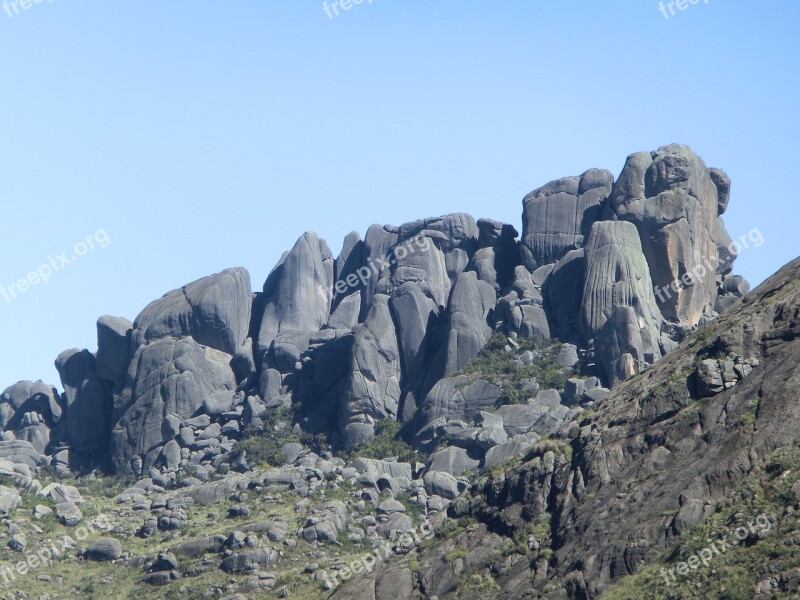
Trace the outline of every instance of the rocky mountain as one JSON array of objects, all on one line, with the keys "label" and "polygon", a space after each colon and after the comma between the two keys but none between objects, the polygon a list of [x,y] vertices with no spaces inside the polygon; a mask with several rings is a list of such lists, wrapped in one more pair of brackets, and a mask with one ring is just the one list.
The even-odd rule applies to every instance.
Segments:
[{"label": "rocky mountain", "polygon": [[[270,592],[340,598],[593,598],[622,591],[620,581],[659,561],[666,550],[731,505],[732,494],[777,451],[792,444],[791,390],[798,265],[790,265],[749,295],[749,284],[731,271],[738,251],[757,237],[730,239],[721,217],[729,203],[730,179],[684,146],[673,145],[629,156],[619,177],[599,168],[548,183],[524,197],[521,236],[513,225],[457,213],[348,235],[338,256],[312,231],[285,253],[256,294],[245,268],[229,269],[171,291],[145,308],[133,321],[104,315],[97,322],[97,350],[69,349],[55,359],[63,391],[41,382],[18,382],[0,396],[0,510],[9,525],[9,553],[26,552],[25,530],[43,518],[64,529],[82,523],[81,501],[114,518],[79,557],[104,556],[144,575],[119,576],[135,589],[140,581],[193,597]],[[347,562],[388,544],[385,565],[347,583]],[[430,525],[431,536],[398,547],[397,536],[416,533]],[[791,587],[765,568],[763,578],[773,591]],[[183,578],[205,580],[212,595],[203,595]],[[307,575],[291,582],[264,569]],[[67,571],[62,577],[81,590],[80,577]],[[95,493],[103,480],[114,494]],[[97,497],[83,498],[87,484]]]}]

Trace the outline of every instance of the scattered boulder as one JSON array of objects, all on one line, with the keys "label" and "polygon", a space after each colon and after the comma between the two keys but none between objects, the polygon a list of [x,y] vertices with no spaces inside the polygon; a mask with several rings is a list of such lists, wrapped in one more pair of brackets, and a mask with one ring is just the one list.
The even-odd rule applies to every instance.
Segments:
[{"label": "scattered boulder", "polygon": [[55,505],[55,512],[56,516],[61,523],[66,526],[74,526],[81,522],[82,518],[82,514],[76,505],[72,502],[63,502]]},{"label": "scattered boulder", "polygon": [[90,543],[86,551],[86,558],[93,561],[100,562],[105,562],[115,560],[122,556],[122,545],[117,539],[111,538],[103,538]]}]

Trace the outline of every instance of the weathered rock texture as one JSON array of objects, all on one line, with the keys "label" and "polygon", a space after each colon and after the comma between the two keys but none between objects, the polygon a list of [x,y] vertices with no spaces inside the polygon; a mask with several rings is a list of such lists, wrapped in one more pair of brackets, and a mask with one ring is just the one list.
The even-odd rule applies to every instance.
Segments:
[{"label": "weathered rock texture", "polygon": [[[178,288],[147,306],[133,323],[107,315],[97,320],[98,352],[77,349],[64,352],[56,361],[65,392],[29,382],[7,389],[0,407],[4,443],[24,441],[60,469],[103,460],[116,472],[142,474],[155,465],[175,466],[187,461],[202,467],[228,456],[242,430],[260,425],[266,412],[285,406],[305,431],[328,434],[335,447],[352,448],[370,440],[380,419],[402,420],[410,437],[432,445],[436,436],[447,435],[478,460],[513,456],[532,441],[513,437],[558,430],[573,414],[569,403],[595,403],[608,388],[649,369],[687,333],[737,301],[748,289],[746,281],[730,274],[734,257],[720,217],[730,200],[730,181],[723,171],[709,168],[686,146],[672,145],[630,156],[616,182],[609,171],[596,169],[545,184],[523,199],[522,240],[513,225],[457,213],[391,226],[372,225],[363,238],[355,231],[346,237],[337,258],[315,232],[306,233],[282,256],[258,294],[253,294],[247,270],[230,269]],[[514,426],[488,425],[481,414],[495,409],[504,397],[490,381],[460,378],[460,373],[496,333],[506,335],[511,353],[520,338],[567,341],[557,360],[563,369],[580,369],[595,382],[552,391],[566,403],[542,395],[536,380],[525,383],[529,409],[507,412]],[[535,364],[537,352],[519,352],[512,360],[521,365]],[[709,368],[709,391],[727,380]]]}]

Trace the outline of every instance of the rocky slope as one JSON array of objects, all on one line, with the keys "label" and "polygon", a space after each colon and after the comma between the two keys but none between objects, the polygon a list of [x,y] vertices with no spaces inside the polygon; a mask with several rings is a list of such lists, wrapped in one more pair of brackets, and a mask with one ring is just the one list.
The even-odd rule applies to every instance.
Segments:
[{"label": "rocky slope", "polygon": [[[789,341],[780,328],[792,297],[794,270],[783,270],[784,288],[773,278],[740,303],[749,286],[731,271],[737,250],[722,224],[731,182],[683,145],[630,155],[619,177],[598,169],[552,182],[524,197],[522,239],[512,225],[456,214],[349,234],[337,258],[315,233],[305,233],[281,259],[256,295],[245,269],[230,269],[174,290],[147,306],[133,322],[111,316],[97,320],[98,351],[68,349],[55,360],[64,392],[41,382],[20,382],[6,389],[0,400],[0,511],[7,516],[9,546],[0,555],[5,560],[46,542],[38,519],[60,534],[87,522],[79,501],[91,507],[89,515],[111,517],[106,531],[88,526],[100,549],[76,545],[70,559],[110,554],[123,569],[108,577],[133,595],[141,581],[190,598],[243,592],[345,597],[440,597],[596,597],[722,509],[721,499],[789,438],[791,418],[758,436],[742,432],[763,414],[751,404],[765,389],[750,386],[766,377],[777,403],[787,379],[774,379],[792,360],[772,364],[767,349]],[[348,562],[388,545],[384,567],[345,584]],[[21,589],[58,594],[83,589],[87,575],[65,568],[57,587],[51,579]],[[432,539],[414,539],[422,527],[436,527]],[[96,489],[95,469],[114,494]]]},{"label": "rocky slope", "polygon": [[[784,268],[648,371],[615,388],[569,439],[536,444],[523,459],[483,475],[450,505],[449,517],[462,525],[457,535],[438,539],[418,550],[413,565],[398,559],[392,568],[404,570],[411,585],[400,598],[540,598],[559,599],[617,598],[644,599],[711,598],[746,599],[797,598],[800,594],[799,506],[800,492],[800,413],[797,409],[800,352],[800,258]],[[335,598],[380,598],[375,592],[392,571],[378,571],[336,591]],[[453,548],[475,549],[454,559]]]}]

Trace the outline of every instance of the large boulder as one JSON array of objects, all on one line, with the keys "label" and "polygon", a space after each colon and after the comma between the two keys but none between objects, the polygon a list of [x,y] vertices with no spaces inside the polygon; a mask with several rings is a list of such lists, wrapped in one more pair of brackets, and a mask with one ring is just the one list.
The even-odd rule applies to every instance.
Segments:
[{"label": "large boulder", "polygon": [[197,343],[233,355],[239,350],[248,336],[252,303],[252,293],[249,274],[244,268],[234,268],[203,278],[171,292],[148,305],[135,320],[132,335],[134,351],[145,344],[168,338],[193,337]]},{"label": "large boulder", "polygon": [[97,377],[112,382],[116,382],[126,374],[130,359],[130,341],[133,325],[129,320],[123,318],[110,316],[101,316],[97,322],[97,333],[98,349],[96,355],[96,365],[95,369]]},{"label": "large boulder", "polygon": [[19,465],[24,465],[31,469],[35,469],[44,462],[45,458],[30,442],[21,440],[9,440],[7,441],[0,441],[0,458]]},{"label": "large boulder", "polygon": [[192,337],[180,339],[165,338],[141,347],[137,350],[126,377],[124,389],[115,397],[114,425],[111,437],[111,455],[115,471],[125,473],[131,472],[130,460],[137,456],[143,457],[145,470],[151,465],[161,452],[161,447],[167,440],[162,432],[162,423],[167,416],[173,415],[180,419],[187,419],[195,415],[204,405],[228,402],[229,406],[237,386],[229,365],[231,356],[213,348],[201,345]]},{"label": "large boulder", "polygon": [[66,422],[66,436],[71,448],[80,454],[91,455],[101,452],[106,453],[111,426],[112,410],[112,384],[108,381],[98,378],[96,371],[96,358],[87,350],[72,349],[61,353],[55,362],[64,390]]},{"label": "large boulder", "polygon": [[[603,221],[594,224],[586,249],[586,269],[581,312],[583,332],[587,340],[595,340],[597,359],[604,368],[606,378],[614,384],[621,380],[617,375],[621,367],[618,363],[624,353],[626,357],[628,371],[632,360],[634,373],[640,372],[646,363],[651,364],[661,356],[659,343],[662,318],[655,301],[647,262],[644,257],[636,228],[630,223],[622,221]],[[631,310],[616,311],[620,307],[626,307]],[[607,349],[611,346],[616,349],[612,352]]]},{"label": "large boulder", "polygon": [[122,554],[122,546],[120,542],[113,538],[103,538],[93,542],[87,547],[86,554],[87,559],[98,562],[104,562],[118,559]]},{"label": "large boulder", "polygon": [[685,326],[695,326],[703,315],[711,315],[717,296],[717,274],[730,271],[734,257],[726,254],[720,262],[715,261],[719,251],[725,252],[725,244],[729,239],[719,216],[727,205],[730,183],[725,174],[718,170],[709,170],[701,158],[687,146],[672,144],[651,152],[639,152],[628,157],[624,168],[616,182],[606,210],[606,217],[632,222],[638,230],[653,284],[659,289],[658,305],[665,318]]},{"label": "large boulder", "polygon": [[428,424],[437,419],[456,420],[470,422],[480,417],[481,411],[491,410],[496,406],[502,394],[502,389],[486,380],[478,379],[468,375],[462,375],[454,377],[440,379],[427,395],[422,406],[423,423]]},{"label": "large boulder", "polygon": [[523,263],[531,271],[540,266],[556,262],[571,250],[582,247],[593,223],[602,217],[603,203],[611,192],[614,178],[608,170],[592,169],[580,176],[568,177],[553,181],[527,195],[523,201]]}]

